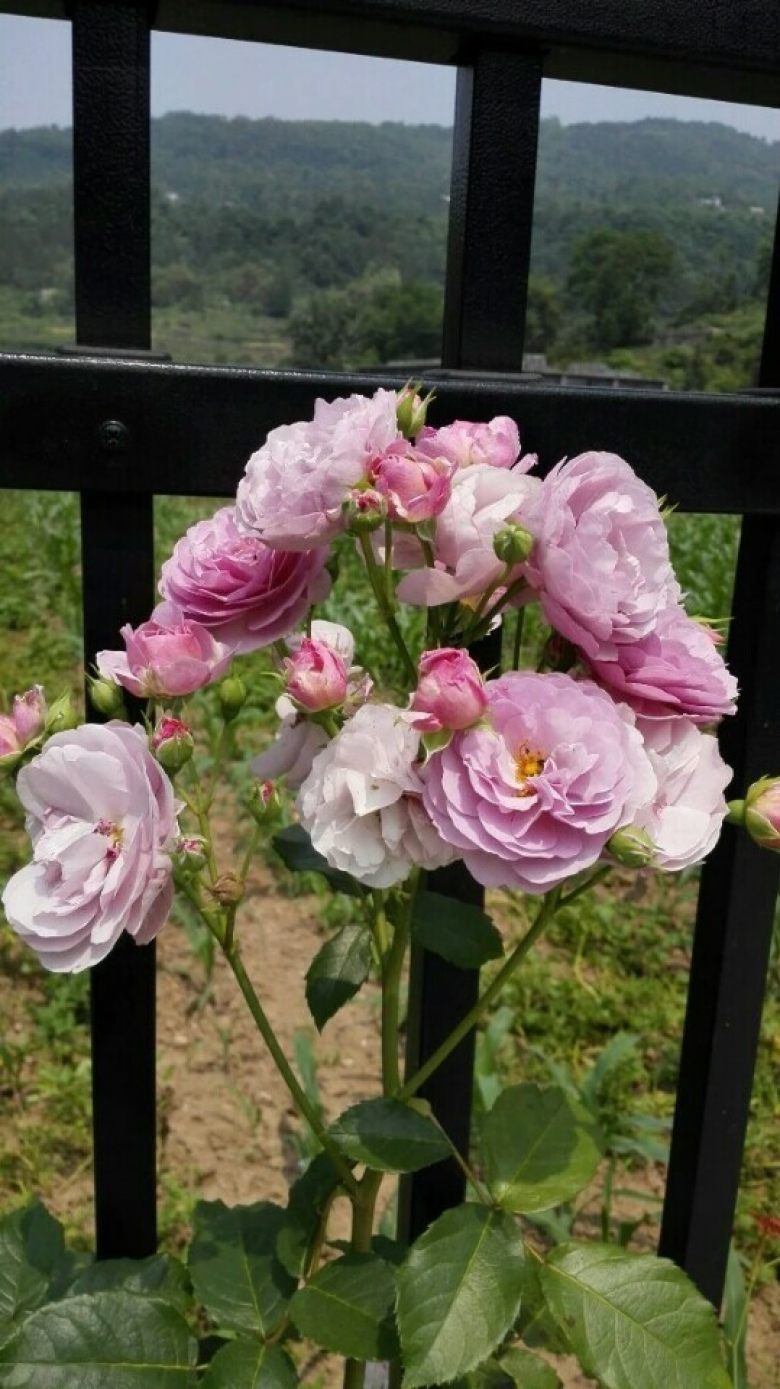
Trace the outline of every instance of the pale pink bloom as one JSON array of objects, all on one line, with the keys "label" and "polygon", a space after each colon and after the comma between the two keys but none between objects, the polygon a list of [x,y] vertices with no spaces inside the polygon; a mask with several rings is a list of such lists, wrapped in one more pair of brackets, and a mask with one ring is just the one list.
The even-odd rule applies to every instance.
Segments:
[{"label": "pale pink bloom", "polygon": [[780,852],[780,777],[765,777],[750,786],[745,801],[745,825],[754,841],[761,847]]},{"label": "pale pink bloom", "polygon": [[444,457],[426,457],[405,440],[391,445],[370,465],[369,478],[379,494],[386,499],[388,514],[391,520],[402,520],[414,525],[440,515],[450,497],[453,465]]},{"label": "pale pink bloom", "polygon": [[366,704],[347,722],[337,736],[314,758],[311,771],[301,788],[297,801],[302,823],[308,831],[314,848],[332,865],[371,887],[384,888],[404,880],[415,865],[431,870],[453,860],[455,855],[434,830],[420,800],[422,788],[417,762],[420,739],[412,714],[384,704]]},{"label": "pale pink bloom", "polygon": [[97,654],[96,663],[100,675],[121,685],[137,697],[183,697],[219,679],[225,674],[234,653],[232,649],[217,641],[204,626],[187,620],[173,604],[163,602],[155,608],[150,619],[133,630],[129,624],[120,629],[126,651],[102,651]]},{"label": "pale pink bloom", "polygon": [[42,685],[36,685],[21,695],[15,696],[13,703],[13,721],[20,740],[23,746],[39,736],[43,732],[47,713],[47,704]]},{"label": "pale pink bloom", "polygon": [[[504,574],[505,567],[495,554],[493,544],[496,533],[510,521],[516,521],[532,530],[527,515],[542,485],[538,479],[510,470],[479,464],[454,474],[450,500],[436,521],[434,545],[435,568],[419,567],[401,579],[397,592],[402,602],[431,606],[480,595]],[[393,557],[400,564],[400,551]]]},{"label": "pale pink bloom", "polygon": [[514,887],[532,894],[542,893],[595,864],[615,830],[633,822],[637,808],[651,802],[657,782],[631,712],[590,681],[577,681],[566,675],[513,672],[486,683],[488,706],[485,724],[454,735],[447,748],[431,755],[422,771],[425,808],[444,839],[454,847],[478,882],[491,887]]},{"label": "pale pink bloom", "polygon": [[679,599],[680,591],[671,566],[666,529],[654,494],[623,459],[611,453],[589,452],[558,464],[544,480],[529,526],[537,541],[528,570],[530,580],[539,590],[542,606],[549,623],[593,660],[614,660],[616,644],[636,641],[653,631],[659,613]]},{"label": "pale pink bloom", "polygon": [[537,460],[535,455],[528,455],[520,461],[520,440],[517,425],[510,417],[498,416],[487,422],[473,422],[458,420],[449,425],[436,429],[428,426],[421,430],[417,440],[418,450],[430,457],[443,457],[449,459],[457,469],[476,465],[485,465],[508,469],[517,466],[523,473],[533,467]]},{"label": "pale pink bloom", "polygon": [[451,648],[444,648],[426,652],[420,657],[418,686],[412,697],[411,710],[423,716],[415,723],[420,731],[461,730],[471,726],[481,718],[487,706],[487,695],[478,666],[465,650]]},{"label": "pale pink bloom", "polygon": [[260,538],[242,533],[237,526],[234,507],[222,507],[209,519],[195,523],[176,544],[171,557],[163,564],[159,586],[161,594],[181,611],[185,618],[206,628],[212,635],[238,653],[254,651],[284,637],[303,620],[312,605],[326,597],[331,583],[325,567],[327,548],[291,552],[267,547]]},{"label": "pale pink bloom", "polygon": [[716,845],[727,810],[724,791],[733,774],[720,755],[716,738],[703,732],[687,718],[663,721],[637,721],[645,747],[657,779],[657,788],[652,800],[635,815],[633,824],[647,832],[654,844],[653,866],[669,872],[679,871],[702,861]]},{"label": "pale pink bloom", "polygon": [[140,945],[149,942],[162,928],[172,904],[170,848],[178,831],[173,793],[168,777],[150,753],[144,729],[115,721],[104,725],[87,724],[51,737],[42,752],[19,773],[17,785],[33,846],[33,861],[10,878],[2,898],[8,923],[35,952],[45,968],[60,972],[77,972],[100,962],[125,931]]},{"label": "pale pink bloom", "polygon": [[674,606],[659,614],[652,631],[633,642],[614,645],[610,659],[595,658],[589,662],[594,674],[616,697],[625,700],[645,719],[687,716],[700,723],[709,723],[735,711],[737,681],[725,665],[719,649],[703,626],[688,616],[680,606]]},{"label": "pale pink bloom", "polygon": [[343,704],[347,694],[348,675],[346,665],[340,656],[327,644],[308,637],[302,637],[293,654],[283,662],[287,693],[301,708],[310,713],[322,711]]},{"label": "pale pink bloom", "polygon": [[308,550],[332,538],[345,527],[342,506],[351,489],[363,479],[372,460],[401,436],[397,422],[397,393],[379,388],[371,398],[357,395],[328,402],[317,400],[313,420],[282,426],[270,432],[265,443],[249,460],[237,494],[237,510],[241,526],[274,548]]},{"label": "pale pink bloom", "polygon": [[297,790],[309,774],[314,757],[328,742],[328,735],[321,726],[306,718],[287,695],[283,695],[276,701],[275,710],[281,722],[274,741],[251,762],[251,769],[255,776],[262,780],[274,781],[283,779],[290,790]]}]

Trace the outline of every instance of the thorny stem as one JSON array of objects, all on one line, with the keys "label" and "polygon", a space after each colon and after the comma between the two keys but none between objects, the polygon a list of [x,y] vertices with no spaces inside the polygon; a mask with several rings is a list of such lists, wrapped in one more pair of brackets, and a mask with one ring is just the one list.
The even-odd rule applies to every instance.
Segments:
[{"label": "thorny stem", "polygon": [[546,895],[534,921],[490,984],[449,1035],[398,1092],[398,1098],[404,1100],[413,1096],[478,1022],[488,1007],[499,994],[518,966],[541,935],[559,906],[559,890],[555,889]]},{"label": "thorny stem", "polygon": [[385,591],[383,577],[380,572],[372,548],[370,538],[367,534],[360,534],[359,541],[369,579],[378,605],[382,613],[393,641],[403,662],[406,673],[415,686],[417,682],[417,671],[392,610],[391,600]]}]

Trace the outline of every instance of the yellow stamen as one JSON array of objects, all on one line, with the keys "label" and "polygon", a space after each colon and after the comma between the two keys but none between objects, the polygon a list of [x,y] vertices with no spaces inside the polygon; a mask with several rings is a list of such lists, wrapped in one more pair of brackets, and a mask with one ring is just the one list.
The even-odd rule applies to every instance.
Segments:
[{"label": "yellow stamen", "polygon": [[526,796],[532,794],[533,788],[527,785],[528,778],[538,776],[544,766],[544,758],[542,754],[523,746],[515,757],[515,775],[520,789],[519,794]]}]

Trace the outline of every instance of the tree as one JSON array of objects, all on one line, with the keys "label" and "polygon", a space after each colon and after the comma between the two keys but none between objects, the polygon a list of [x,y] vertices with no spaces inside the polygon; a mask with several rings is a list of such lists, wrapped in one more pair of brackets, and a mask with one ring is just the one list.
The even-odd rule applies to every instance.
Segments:
[{"label": "tree", "polygon": [[601,350],[637,345],[652,340],[655,308],[674,265],[675,253],[671,242],[661,233],[654,231],[619,231],[601,227],[578,239],[573,248],[567,282],[567,291],[574,305],[588,315],[592,345]]},{"label": "tree", "polygon": [[559,293],[556,287],[550,280],[532,277],[529,282],[525,334],[525,346],[527,351],[536,353],[549,352],[555,343],[561,322],[562,312]]},{"label": "tree", "polygon": [[290,322],[292,345],[291,361],[294,365],[336,368],[374,366],[396,358],[437,357],[441,333],[442,293],[438,286],[416,282],[403,283],[397,271],[380,271],[341,290],[324,291],[310,298],[293,313]]}]

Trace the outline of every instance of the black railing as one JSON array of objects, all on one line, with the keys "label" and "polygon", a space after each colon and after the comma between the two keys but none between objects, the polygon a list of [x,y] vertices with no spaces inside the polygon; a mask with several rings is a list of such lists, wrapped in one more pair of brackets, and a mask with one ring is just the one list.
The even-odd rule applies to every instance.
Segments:
[{"label": "black railing", "polygon": [[[179,365],[153,360],[150,345],[149,198],[149,27],[451,63],[459,65],[443,358],[450,371],[437,386],[438,420],[507,412],[521,421],[524,446],[549,462],[591,446],[627,455],[651,486],[689,512],[740,512],[744,517],[728,655],[742,690],[740,711],[723,732],[737,787],[780,763],[780,445],[780,253],[776,236],[759,390],[723,396],[552,387],[516,380],[522,357],[542,75],[770,104],[779,102],[780,10],[773,0],[591,0],[291,0],[260,4],[257,0],[0,0],[0,10],[70,19],[73,31],[76,312],[79,351],[70,355],[0,354],[0,479],[5,487],[78,490],[82,499],[85,658],[115,641],[120,624],[145,618],[153,601],[153,494],[224,495],[233,491],[248,455],[269,427],[308,414],[315,396],[371,387],[371,378]],[[720,1301],[744,1142],[778,878],[776,863],[728,829],[702,876],[661,1245],[716,1303]],[[147,1255],[155,1245],[155,951],[126,942],[92,973],[92,1031],[97,1243],[100,1256]],[[414,957],[409,1046],[423,1057],[471,998],[476,981],[433,957]],[[473,1054],[468,1044],[455,1053],[429,1098],[461,1147],[468,1141]],[[401,1214],[411,1234],[462,1194],[458,1173],[424,1170],[409,1183]],[[459,869],[439,886],[458,895],[475,889]]]}]

